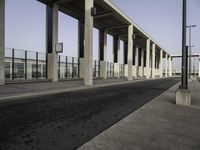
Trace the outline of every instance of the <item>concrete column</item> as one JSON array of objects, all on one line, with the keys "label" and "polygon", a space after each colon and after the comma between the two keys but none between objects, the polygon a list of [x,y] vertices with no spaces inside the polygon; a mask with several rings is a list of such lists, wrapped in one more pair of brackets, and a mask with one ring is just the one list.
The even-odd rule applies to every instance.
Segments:
[{"label": "concrete column", "polygon": [[144,75],[144,49],[141,49],[141,77],[145,76]]},{"label": "concrete column", "polygon": [[199,62],[198,66],[199,64],[198,68],[199,66],[198,73],[198,77],[200,77],[200,55],[198,61]]},{"label": "concrete column", "polygon": [[120,78],[119,66],[120,62],[120,38],[118,37],[114,37],[113,40],[113,50],[114,54],[113,52],[114,56],[114,73],[115,77]]},{"label": "concrete column", "polygon": [[150,39],[147,39],[146,44],[146,78],[150,78]]},{"label": "concrete column", "polygon": [[129,25],[128,30],[128,80],[132,80],[133,79],[132,74],[132,68],[133,54],[133,25]]},{"label": "concrete column", "polygon": [[55,50],[55,46],[57,42],[58,44],[58,4],[54,3],[53,6],[47,6],[47,43],[48,61],[48,79],[50,79],[54,82],[57,82],[58,80],[58,56]]},{"label": "concrete column", "polygon": [[87,85],[93,85],[93,16],[91,14],[91,9],[94,5],[94,0],[85,0],[85,28],[84,37],[85,41],[84,50],[84,69],[84,84]]},{"label": "concrete column", "polygon": [[124,74],[127,78],[128,76],[128,43],[126,42],[124,42]]},{"label": "concrete column", "polygon": [[5,83],[5,68],[4,63],[5,47],[5,0],[1,0],[0,3],[0,85],[4,85]]},{"label": "concrete column", "polygon": [[163,75],[163,50],[160,50],[160,54],[159,65],[159,74],[162,79]]},{"label": "concrete column", "polygon": [[155,43],[153,43],[152,48],[152,78],[155,78]]},{"label": "concrete column", "polygon": [[84,78],[84,21],[79,20],[78,25],[78,55],[80,62],[80,71],[79,69],[80,78]]},{"label": "concrete column", "polygon": [[168,59],[168,63],[169,67],[168,65],[169,71],[169,77],[173,76],[172,75],[172,57],[170,55]]},{"label": "concrete column", "polygon": [[135,50],[135,77],[138,77],[139,73],[139,49],[136,45]]},{"label": "concrete column", "polygon": [[107,77],[107,32],[106,30],[102,31],[104,30],[99,30],[99,52],[100,68],[100,77],[104,78],[105,80]]},{"label": "concrete column", "polygon": [[165,60],[166,58],[165,62],[166,60],[165,65],[165,77],[168,77],[168,56],[169,55],[165,54]]}]

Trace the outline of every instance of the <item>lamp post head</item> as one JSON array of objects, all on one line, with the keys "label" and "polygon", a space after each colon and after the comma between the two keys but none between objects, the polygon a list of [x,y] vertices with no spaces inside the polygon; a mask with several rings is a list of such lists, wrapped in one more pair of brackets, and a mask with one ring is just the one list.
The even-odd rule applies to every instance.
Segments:
[{"label": "lamp post head", "polygon": [[186,28],[190,28],[198,26],[196,25],[188,25],[190,26],[186,26]]}]

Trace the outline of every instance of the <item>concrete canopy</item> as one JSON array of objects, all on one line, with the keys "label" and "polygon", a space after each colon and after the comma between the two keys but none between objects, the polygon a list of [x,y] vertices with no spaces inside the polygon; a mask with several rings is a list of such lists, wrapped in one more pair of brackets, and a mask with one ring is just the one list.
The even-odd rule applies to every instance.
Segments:
[{"label": "concrete canopy", "polygon": [[[133,24],[134,28],[133,33],[134,31],[134,45],[138,45],[142,48],[146,48],[146,40],[150,38],[151,42],[155,43],[156,45],[159,49],[163,49],[146,33],[135,23],[130,19],[111,2],[112,1],[106,0],[94,0],[94,6],[96,9],[96,16],[94,16],[94,27],[101,30],[107,30],[107,33],[113,36],[119,36],[121,40],[125,41],[126,43],[128,40],[128,26],[132,24]],[[63,13],[80,20],[84,21],[84,8],[85,0],[36,0],[50,6],[55,3],[59,4],[59,11],[63,12]]]}]

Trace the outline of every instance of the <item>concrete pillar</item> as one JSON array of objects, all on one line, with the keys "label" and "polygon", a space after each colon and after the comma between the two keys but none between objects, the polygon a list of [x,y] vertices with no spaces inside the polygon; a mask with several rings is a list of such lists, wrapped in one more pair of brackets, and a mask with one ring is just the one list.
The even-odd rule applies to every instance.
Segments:
[{"label": "concrete pillar", "polygon": [[155,43],[153,43],[152,48],[152,78],[155,78]]},{"label": "concrete pillar", "polygon": [[107,31],[105,30],[99,30],[99,52],[100,68],[100,77],[104,78],[105,80],[107,77]]},{"label": "concrete pillar", "polygon": [[58,56],[55,50],[55,46],[57,42],[58,44],[58,4],[54,3],[53,6],[47,6],[47,43],[48,61],[48,79],[50,79],[54,82],[57,82],[58,80]]},{"label": "concrete pillar", "polygon": [[114,60],[114,73],[115,77],[120,78],[120,70],[119,72],[120,68],[119,70],[120,58],[120,38],[118,37],[114,37],[113,40],[113,50],[114,58],[113,56]]},{"label": "concrete pillar", "polygon": [[133,54],[133,25],[129,25],[128,30],[128,80],[132,80],[133,79],[132,74],[132,68]]},{"label": "concrete pillar", "polygon": [[199,62],[198,67],[199,65],[198,73],[198,77],[200,77],[200,55],[198,61]]},{"label": "concrete pillar", "polygon": [[78,26],[78,55],[80,62],[79,60],[80,64],[80,71],[79,69],[80,78],[84,78],[84,21],[80,20],[79,19]]},{"label": "concrete pillar", "polygon": [[136,45],[135,50],[135,77],[138,77],[139,73],[139,49]]},{"label": "concrete pillar", "polygon": [[144,49],[141,49],[141,77],[145,76],[144,75]]},{"label": "concrete pillar", "polygon": [[126,42],[124,42],[124,73],[125,77],[128,77],[128,43]]},{"label": "concrete pillar", "polygon": [[146,78],[150,78],[150,39],[147,39],[146,44]]},{"label": "concrete pillar", "polygon": [[168,62],[169,68],[168,66],[169,70],[169,77],[173,76],[172,75],[172,57],[170,56],[169,55]]},{"label": "concrete pillar", "polygon": [[1,0],[0,3],[0,85],[4,85],[5,83],[5,68],[4,63],[5,47],[5,0]]},{"label": "concrete pillar", "polygon": [[162,79],[163,75],[163,50],[160,50],[160,54],[159,65],[159,74]]},{"label": "concrete pillar", "polygon": [[169,55],[165,54],[165,77],[168,77],[168,56]]},{"label": "concrete pillar", "polygon": [[93,16],[91,14],[91,9],[94,5],[94,0],[85,0],[85,24],[84,29],[85,27],[84,37],[85,41],[84,50],[84,84],[87,85],[93,85]]}]

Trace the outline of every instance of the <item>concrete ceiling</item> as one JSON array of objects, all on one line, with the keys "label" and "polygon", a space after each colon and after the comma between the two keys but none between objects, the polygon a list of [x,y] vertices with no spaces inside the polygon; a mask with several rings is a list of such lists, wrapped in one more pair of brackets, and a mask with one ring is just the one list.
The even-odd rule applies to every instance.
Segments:
[{"label": "concrete ceiling", "polygon": [[[96,16],[94,16],[94,27],[101,30],[105,30],[106,29],[108,33],[109,34],[113,36],[120,36],[120,39],[126,42],[128,41],[128,26],[132,23],[128,20],[117,11],[114,9],[103,0],[94,0],[94,7],[96,8],[97,12]],[[84,10],[85,0],[37,0],[47,5],[51,5],[54,3],[58,3],[59,5],[59,11],[63,12],[63,13],[68,15],[79,20],[84,20],[85,11]],[[140,45],[140,47],[145,48],[146,48],[146,39],[148,39],[148,37],[135,27],[134,28],[134,45]]]}]

